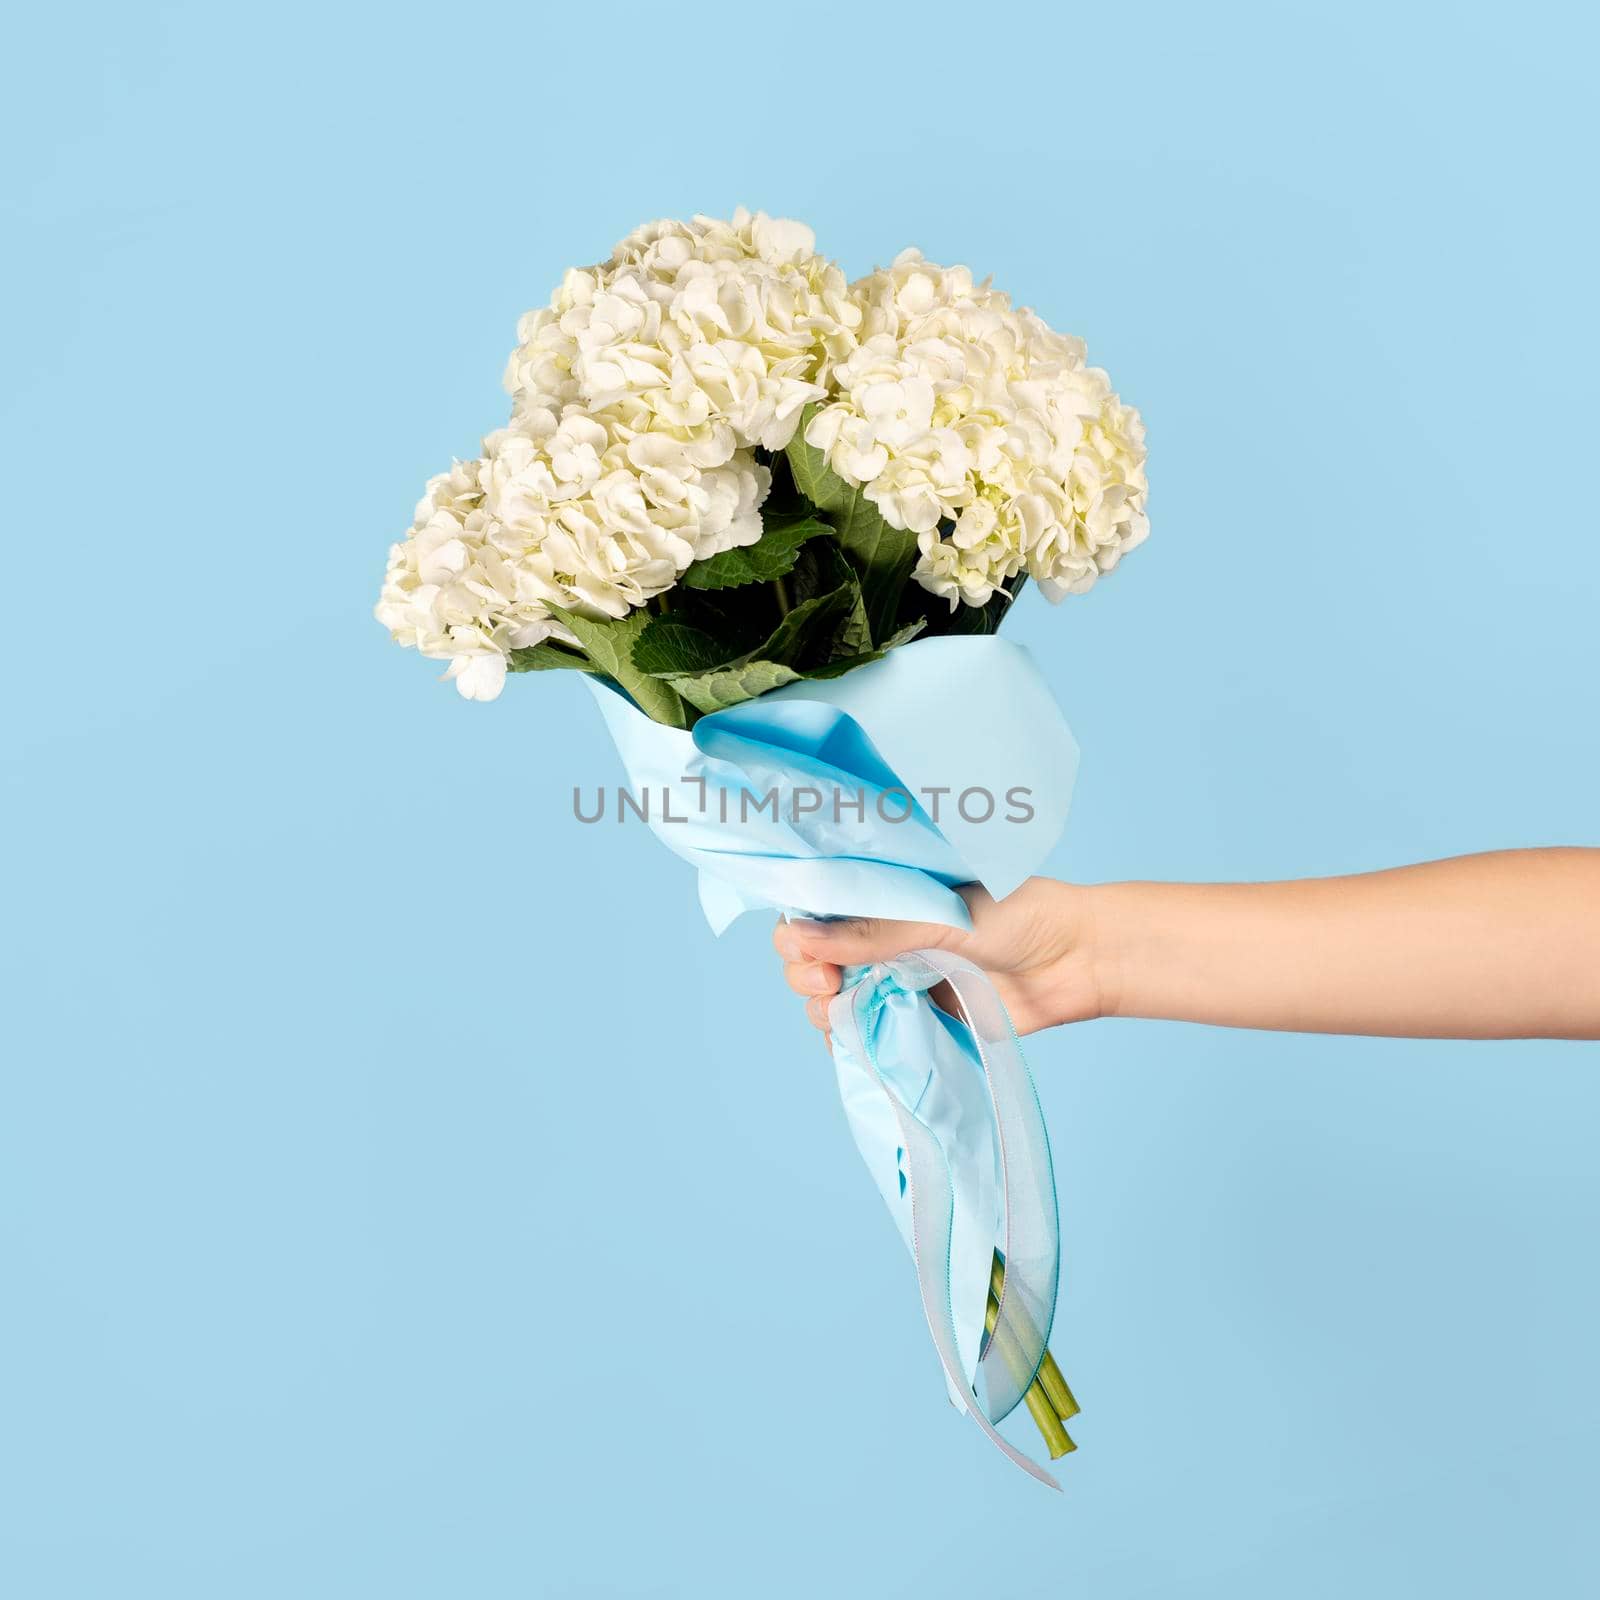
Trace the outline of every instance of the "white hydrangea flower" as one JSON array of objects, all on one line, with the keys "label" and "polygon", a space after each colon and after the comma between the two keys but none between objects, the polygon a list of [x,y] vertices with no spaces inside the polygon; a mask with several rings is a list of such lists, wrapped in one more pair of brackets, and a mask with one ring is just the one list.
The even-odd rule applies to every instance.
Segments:
[{"label": "white hydrangea flower", "polygon": [[853,349],[861,313],[838,266],[816,255],[808,227],[739,210],[729,223],[709,218],[651,223],[622,241],[606,264],[568,273],[548,306],[524,316],[504,380],[518,412],[577,402],[593,412],[626,403],[648,414],[641,426],[696,440],[709,458],[701,465],[721,465],[739,447],[785,448],[807,403],[825,397],[825,373]]},{"label": "white hydrangea flower", "polygon": [[692,561],[757,541],[771,474],[752,452],[785,448],[807,403],[824,396],[826,370],[853,351],[862,314],[837,266],[815,254],[812,232],[802,225],[740,210],[729,220],[651,223],[623,240],[605,265],[568,272],[548,305],[523,317],[505,380],[514,402],[512,425],[484,440],[483,456],[431,481],[409,537],[394,547],[377,615],[400,642],[452,663],[447,674],[468,698],[493,699],[504,682],[507,652],[563,632],[546,609],[552,605],[594,616],[620,617],[670,587]]},{"label": "white hydrangea flower", "polygon": [[826,370],[833,393],[809,423],[806,441],[824,452],[834,472],[863,490],[889,523],[918,533],[917,582],[952,603],[984,604],[997,588],[1025,569],[1052,600],[1086,589],[1147,535],[1144,437],[1138,413],[1120,402],[1103,371],[1086,366],[1083,342],[1054,332],[1031,311],[1013,309],[1005,295],[973,280],[968,269],[936,267],[913,249],[851,287],[861,311],[857,346]]},{"label": "white hydrangea flower", "polygon": [[493,700],[503,686],[508,652],[553,638],[575,643],[549,612],[550,605],[594,617],[620,617],[671,587],[691,561],[757,540],[771,475],[748,449],[736,449],[717,466],[700,466],[696,442],[634,429],[622,411],[594,416],[574,406],[558,414],[547,407],[530,411],[484,441],[483,455],[431,480],[407,539],[394,546],[376,615],[400,643],[451,663],[446,675],[468,699]]}]

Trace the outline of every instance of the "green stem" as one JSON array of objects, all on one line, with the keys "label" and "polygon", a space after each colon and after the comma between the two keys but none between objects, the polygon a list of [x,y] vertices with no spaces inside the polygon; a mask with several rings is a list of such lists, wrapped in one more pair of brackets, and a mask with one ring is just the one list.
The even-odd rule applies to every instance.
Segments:
[{"label": "green stem", "polygon": [[1040,1385],[1036,1381],[1026,1393],[1025,1398],[1029,1410],[1046,1444],[1050,1458],[1054,1460],[1074,1451],[1077,1447],[1062,1425]]},{"label": "green stem", "polygon": [[[1055,1460],[1076,1449],[1076,1445],[1067,1433],[1040,1381],[1036,1377],[1024,1394],[1025,1402],[1046,1445],[1050,1458]],[[1003,1330],[997,1332],[998,1302],[991,1296],[986,1307],[985,1327],[997,1346],[998,1352],[1012,1371],[1014,1378],[1020,1378],[1023,1361],[1022,1353]]]},{"label": "green stem", "polygon": [[[1069,1388],[1053,1355],[1046,1349],[1044,1358],[1038,1365],[1038,1378],[1062,1422],[1070,1422],[1078,1413],[1078,1400]],[[1005,1286],[1005,1267],[997,1249],[993,1265],[989,1270],[989,1292],[996,1300]],[[1035,1341],[1034,1331],[1024,1310],[1018,1309],[1014,1314],[1018,1323],[1018,1333],[1031,1344]]]},{"label": "green stem", "polygon": [[772,585],[777,601],[780,618],[787,616],[791,609],[791,602],[785,580],[781,576],[772,580]]},{"label": "green stem", "polygon": [[[1063,1423],[1079,1412],[1080,1408],[1050,1351],[1046,1348],[1036,1377],[1058,1417]],[[1001,1299],[1004,1283],[1004,1266],[998,1250],[992,1263],[990,1289],[992,1305]],[[1019,1335],[1031,1344],[1036,1342],[1036,1335],[1023,1311],[1018,1307],[1010,1314],[1017,1322]]]},{"label": "green stem", "polygon": [[1078,1413],[1080,1409],[1055,1360],[1047,1348],[1041,1364],[1039,1382],[1061,1420],[1065,1422]]}]

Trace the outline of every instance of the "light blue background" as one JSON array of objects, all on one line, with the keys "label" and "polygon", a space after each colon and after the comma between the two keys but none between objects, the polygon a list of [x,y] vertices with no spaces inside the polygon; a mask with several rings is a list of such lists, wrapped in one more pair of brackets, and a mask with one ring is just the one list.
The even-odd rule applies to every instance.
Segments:
[{"label": "light blue background", "polygon": [[644,833],[574,825],[569,789],[617,776],[581,685],[521,679],[492,707],[464,704],[369,618],[384,559],[426,477],[504,416],[498,379],[518,314],[641,219],[749,204],[806,218],[853,274],[911,244],[986,272],[1089,344],[1150,425],[1155,536],[1106,586],[1053,612],[1032,595],[1014,622],[1057,686],[1085,752],[1062,874],[1214,879],[1336,872],[1496,845],[1599,841],[1593,31],[1557,9],[1330,7],[1322,16],[1208,7],[425,7],[33,8],[8,22],[2,443],[7,455],[6,1038],[0,1152],[0,1589],[17,1600],[675,1595],[1574,1596],[1600,1584],[1594,1047],[1312,1040],[1107,1021],[1038,1040],[1032,1054],[1059,1151],[1068,1291],[1056,1342],[1085,1406],[1061,1500],[1016,1475],[945,1403],[902,1250],[851,1148],[821,1046],[782,987],[759,920],[714,943],[683,867]]}]

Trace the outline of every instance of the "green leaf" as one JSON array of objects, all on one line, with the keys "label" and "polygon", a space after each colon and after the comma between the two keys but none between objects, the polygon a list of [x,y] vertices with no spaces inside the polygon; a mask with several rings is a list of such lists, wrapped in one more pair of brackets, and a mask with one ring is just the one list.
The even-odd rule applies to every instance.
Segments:
[{"label": "green leaf", "polygon": [[805,406],[800,423],[785,452],[796,488],[818,508],[827,511],[842,509],[855,490],[831,469],[823,452],[808,444],[805,439],[806,429],[820,407],[815,401]]},{"label": "green leaf", "polygon": [[811,545],[804,551],[797,565],[793,581],[793,597],[798,602],[832,595],[841,590],[848,590],[849,603],[837,611],[838,623],[828,649],[828,658],[857,655],[872,650],[873,642],[864,602],[854,567],[842,554],[837,544],[830,540]]},{"label": "green leaf", "polygon": [[638,670],[632,660],[634,646],[652,619],[642,608],[630,611],[623,618],[598,621],[550,607],[577,639],[592,662],[624,690],[642,711],[656,721],[672,727],[687,727],[690,719],[683,701],[670,685]]},{"label": "green leaf", "polygon": [[823,680],[837,678],[861,666],[883,659],[886,650],[870,650],[860,654],[835,660],[822,667],[809,670],[804,675],[807,680]]},{"label": "green leaf", "polygon": [[812,598],[793,606],[758,653],[760,657],[796,666],[808,662],[825,663],[836,654],[832,643],[847,626],[858,597],[851,586]]},{"label": "green leaf", "polygon": [[873,650],[874,644],[863,595],[858,582],[850,586],[852,603],[832,643],[831,656],[836,657],[864,654]]},{"label": "green leaf", "polygon": [[763,515],[763,533],[755,544],[725,551],[692,563],[680,577],[679,583],[693,589],[714,590],[759,582],[769,582],[787,574],[793,568],[804,541],[833,532],[829,526],[806,510]]},{"label": "green leaf", "polygon": [[887,636],[894,629],[900,598],[917,556],[917,534],[890,526],[858,488],[847,506],[832,514],[839,542],[861,575],[861,590],[874,639]]},{"label": "green leaf", "polygon": [[880,656],[872,645],[856,570],[831,539],[815,539],[799,551],[792,584],[793,604],[764,640],[737,653],[731,643],[733,620],[697,602],[692,615],[709,626],[700,628],[676,613],[650,622],[634,647],[633,665],[662,679],[699,712],[710,712],[739,704],[771,690],[809,677],[833,677]]},{"label": "green leaf", "polygon": [[903,626],[882,642],[879,648],[880,653],[886,653],[891,650],[909,642],[926,628],[928,618],[919,617]]},{"label": "green leaf", "polygon": [[508,669],[513,672],[572,669],[593,673],[600,671],[588,658],[569,649],[550,643],[542,642],[533,646],[512,649],[509,653]]},{"label": "green leaf", "polygon": [[670,677],[695,673],[726,665],[741,653],[738,648],[721,642],[710,633],[669,616],[651,618],[632,647],[632,663],[640,672],[657,677]]},{"label": "green leaf", "polygon": [[785,664],[758,659],[711,672],[670,680],[675,690],[699,712],[710,713],[742,703],[769,691],[800,680],[803,675]]},{"label": "green leaf", "polygon": [[786,452],[796,485],[818,508],[827,513],[840,543],[858,571],[869,624],[874,640],[892,633],[902,591],[917,556],[917,536],[909,531],[890,527],[858,486],[851,486],[828,466],[822,452],[805,442],[805,431],[818,406],[808,405]]}]

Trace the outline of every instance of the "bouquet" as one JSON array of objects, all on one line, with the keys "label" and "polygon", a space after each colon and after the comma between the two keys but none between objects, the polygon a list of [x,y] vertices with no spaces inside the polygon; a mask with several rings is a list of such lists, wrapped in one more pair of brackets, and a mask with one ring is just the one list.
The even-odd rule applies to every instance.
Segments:
[{"label": "bouquet", "polygon": [[[1041,863],[1064,824],[1077,749],[1027,653],[994,635],[1030,577],[1052,602],[1087,591],[1148,533],[1142,422],[1072,339],[962,268],[936,267],[912,249],[854,284],[816,250],[808,227],[739,210],[731,220],[657,221],[622,240],[604,265],[570,271],[548,304],[524,316],[506,372],[511,420],[428,485],[409,533],[393,547],[376,615],[397,641],[439,660],[467,699],[495,700],[510,673],[568,670],[585,673],[628,772],[631,808],[699,871],[701,905],[717,930],[756,906],[815,916],[868,915],[967,925],[958,885],[979,881],[1001,896]],[[854,1138],[908,1246],[952,1401],[1034,1476],[1055,1483],[993,1427],[1024,1401],[1055,1458],[1073,1447],[1063,1425],[1078,1408],[1046,1346],[1056,1311],[1059,1235],[1049,1141],[1015,1036],[984,974],[950,955],[927,950],[847,975],[830,1015],[841,1093]]]}]

